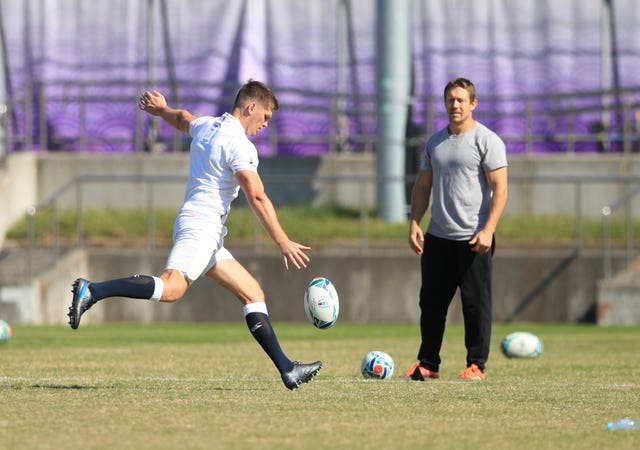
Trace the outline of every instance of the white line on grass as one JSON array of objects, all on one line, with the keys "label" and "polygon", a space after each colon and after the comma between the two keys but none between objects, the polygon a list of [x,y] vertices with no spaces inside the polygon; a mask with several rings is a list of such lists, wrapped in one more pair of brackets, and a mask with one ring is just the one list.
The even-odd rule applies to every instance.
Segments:
[{"label": "white line on grass", "polygon": [[[54,377],[16,377],[0,376],[0,383],[15,383],[52,384],[56,383],[61,384],[81,384],[124,382],[179,383],[227,383],[233,379],[226,377],[210,377],[206,378],[186,377],[156,377],[106,378],[102,377],[98,378]],[[423,382],[416,382],[409,380],[405,380],[401,377],[394,378],[387,380],[365,379],[361,377],[324,377],[320,376],[313,379],[313,383],[322,383],[322,384],[334,382],[345,383],[377,383],[404,382],[410,385],[474,384],[476,383],[465,380],[452,379],[450,380],[431,380]],[[598,383],[598,387],[603,389],[612,388],[629,388],[637,386],[633,383],[616,383],[606,384]],[[559,388],[561,388],[574,383],[554,383]],[[256,380],[256,378],[248,377],[247,380]],[[548,386],[553,386],[554,384],[544,383]],[[479,384],[486,383],[486,381],[477,383]]]}]

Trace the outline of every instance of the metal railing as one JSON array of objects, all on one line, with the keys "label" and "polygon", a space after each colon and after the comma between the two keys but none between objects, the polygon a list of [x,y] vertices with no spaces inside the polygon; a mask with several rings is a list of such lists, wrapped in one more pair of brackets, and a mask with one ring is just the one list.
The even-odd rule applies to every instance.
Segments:
[{"label": "metal railing", "polygon": [[[33,261],[36,244],[35,226],[37,214],[47,210],[51,212],[49,232],[50,236],[48,250],[50,262],[54,262],[60,255],[61,249],[59,242],[59,205],[61,197],[74,191],[76,221],[74,247],[84,247],[84,220],[83,216],[84,208],[83,194],[84,186],[90,184],[101,184],[140,183],[145,185],[145,208],[147,215],[147,249],[151,250],[156,247],[155,236],[156,226],[154,218],[156,203],[153,185],[171,183],[186,184],[186,176],[160,175],[97,175],[87,174],[75,177],[66,183],[42,201],[28,209],[26,215],[26,230],[27,248],[25,264],[25,279],[30,280],[33,275]],[[330,183],[337,182],[358,185],[358,196],[360,228],[359,249],[366,249],[368,245],[368,216],[369,208],[364,200],[366,185],[378,181],[396,181],[405,180],[405,177],[388,177],[383,179],[369,176],[320,176],[314,178],[314,183]],[[289,175],[285,176],[271,176],[265,179],[265,183],[276,183],[309,182],[309,178],[301,175]],[[254,236],[259,236],[261,225],[256,219],[254,225]],[[253,244],[257,251],[261,246],[260,240],[256,238]],[[413,178],[409,177],[407,181],[412,182]]]},{"label": "metal railing", "polygon": [[[73,192],[76,218],[75,233],[72,245],[76,247],[84,246],[84,227],[83,218],[85,186],[98,183],[106,184],[139,183],[144,185],[144,208],[147,213],[147,234],[146,243],[148,250],[156,247],[155,236],[156,226],[154,218],[154,210],[158,207],[153,185],[172,183],[183,185],[187,178],[183,176],[161,175],[94,175],[86,174],[75,178],[66,183],[48,197],[27,211],[27,255],[25,263],[25,272],[27,279],[31,279],[33,272],[33,256],[36,245],[35,226],[36,214],[46,210],[51,210],[49,250],[51,262],[60,256],[59,229],[59,204],[62,197]],[[512,188],[516,186],[554,184],[567,186],[572,191],[573,204],[567,208],[574,220],[574,239],[573,252],[579,254],[583,247],[583,228],[585,217],[583,209],[583,193],[585,185],[624,184],[631,186],[640,185],[640,178],[636,177],[595,176],[585,177],[534,176],[510,176],[509,181]],[[369,249],[369,214],[371,206],[366,199],[375,188],[375,184],[384,181],[402,181],[408,185],[413,183],[414,177],[406,177],[381,180],[374,176],[360,175],[362,176],[318,176],[313,179],[313,185],[334,185],[338,183],[353,184],[357,186],[353,196],[358,209],[360,230],[357,249],[364,250]],[[626,206],[625,211],[627,263],[633,256],[633,213],[630,202],[640,191],[640,186],[628,193],[613,204],[602,209],[603,225],[603,236],[604,276],[611,277],[612,246],[611,241],[610,218],[612,213]],[[309,182],[309,178],[301,175],[264,177],[265,184],[298,183]],[[256,237],[260,234],[260,225],[256,219],[254,223]],[[260,239],[255,239],[253,244],[257,251],[261,246]]]},{"label": "metal railing", "polygon": [[[7,147],[21,149],[64,150],[70,147],[81,152],[97,145],[123,146],[134,152],[152,151],[156,148],[166,148],[170,151],[184,150],[184,138],[179,132],[158,130],[158,124],[135,108],[135,98],[145,86],[145,82],[120,80],[93,82],[73,80],[69,81],[29,82],[17,88],[4,108]],[[518,96],[482,96],[482,107],[475,111],[474,116],[499,133],[509,148],[519,148],[524,154],[533,154],[541,149],[570,153],[582,151],[581,147],[588,146],[589,151],[630,153],[640,151],[640,87],[612,90]],[[287,89],[283,87],[277,90],[282,98],[282,111],[294,113],[303,122],[316,123],[318,118],[326,121],[329,129],[318,134],[312,131],[271,127],[262,138],[272,154],[277,154],[278,145],[290,143],[321,145],[331,152],[375,151],[377,95]],[[413,131],[407,140],[421,146],[429,135],[443,126],[446,117],[439,94],[434,96],[419,96],[409,99],[414,113]],[[184,107],[213,112],[231,103],[234,99],[217,97],[210,92],[226,92],[231,87],[225,84],[184,83],[179,97],[170,100]],[[98,106],[103,114],[113,113],[98,129],[90,127],[89,112]],[[170,83],[158,81],[158,88],[170,93]],[[108,123],[113,123],[114,130],[110,130]],[[613,99],[619,98],[619,107]],[[274,124],[279,120],[276,114]]]},{"label": "metal railing", "polygon": [[28,209],[26,214],[27,244],[27,255],[25,263],[26,278],[31,279],[33,272],[33,257],[36,244],[35,229],[36,213],[46,210],[51,210],[50,243],[49,249],[50,260],[54,261],[60,255],[59,234],[59,220],[58,215],[60,198],[74,189],[75,197],[76,228],[75,239],[75,247],[84,247],[83,190],[84,185],[94,183],[117,183],[130,182],[143,183],[146,187],[147,237],[147,248],[155,248],[155,225],[153,212],[155,207],[154,192],[149,186],[158,183],[185,183],[187,177],[168,175],[157,176],[139,175],[94,175],[86,174],[74,177],[46,198]]}]

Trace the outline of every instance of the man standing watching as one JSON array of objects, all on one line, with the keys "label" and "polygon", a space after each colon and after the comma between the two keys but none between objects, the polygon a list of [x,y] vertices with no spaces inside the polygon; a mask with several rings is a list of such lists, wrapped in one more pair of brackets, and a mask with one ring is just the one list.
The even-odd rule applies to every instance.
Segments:
[{"label": "man standing watching", "polygon": [[[439,378],[440,354],[445,328],[447,310],[458,287],[460,291],[465,331],[466,367],[459,375],[460,379],[485,380],[485,366],[489,355],[492,320],[491,286],[492,274],[492,257],[495,247],[494,233],[507,201],[507,164],[505,144],[496,134],[473,118],[473,112],[478,105],[474,83],[464,78],[457,78],[450,81],[444,89],[444,102],[450,124],[429,138],[424,150],[420,170],[411,194],[409,241],[410,248],[421,257],[421,269],[422,285],[419,293],[421,342],[418,354],[418,362],[413,364],[404,377],[418,381]],[[430,205],[432,196],[431,217],[425,236],[419,224]]]}]

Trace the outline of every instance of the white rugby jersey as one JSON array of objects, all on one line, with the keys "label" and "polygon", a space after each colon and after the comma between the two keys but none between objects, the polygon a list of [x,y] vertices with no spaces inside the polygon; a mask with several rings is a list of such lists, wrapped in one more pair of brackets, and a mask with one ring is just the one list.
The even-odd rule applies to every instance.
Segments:
[{"label": "white rugby jersey", "polygon": [[213,218],[220,217],[223,223],[230,209],[230,204],[238,195],[240,188],[234,176],[238,171],[245,170],[257,171],[258,162],[258,155],[256,147],[248,138],[240,122],[228,112],[219,117],[204,116],[191,121],[189,131],[192,138],[190,149],[190,172],[185,194],[184,202],[179,212],[188,214],[209,216]]}]

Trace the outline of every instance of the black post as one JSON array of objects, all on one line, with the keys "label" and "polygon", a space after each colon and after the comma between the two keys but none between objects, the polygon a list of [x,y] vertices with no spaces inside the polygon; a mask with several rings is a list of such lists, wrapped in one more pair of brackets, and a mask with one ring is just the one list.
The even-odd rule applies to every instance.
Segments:
[{"label": "black post", "polygon": [[612,85],[614,99],[615,115],[614,126],[611,128],[616,131],[620,137],[619,143],[621,152],[624,148],[624,142],[627,137],[624,134],[624,116],[621,96],[621,92],[619,68],[619,58],[617,40],[616,25],[614,8],[614,4],[613,0],[604,0],[606,6],[609,10],[611,49],[610,48],[611,55]]}]

